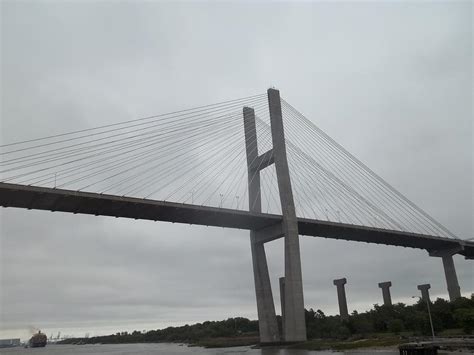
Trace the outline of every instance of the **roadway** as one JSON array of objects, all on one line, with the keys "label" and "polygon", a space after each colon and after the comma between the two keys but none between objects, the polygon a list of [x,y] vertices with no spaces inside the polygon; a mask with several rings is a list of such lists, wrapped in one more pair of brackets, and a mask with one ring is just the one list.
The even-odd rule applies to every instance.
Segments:
[{"label": "roadway", "polygon": [[[282,220],[281,215],[250,212],[246,211],[153,200],[51,188],[0,183],[0,206],[28,209],[64,212],[79,214],[95,215],[190,224],[250,230],[259,230],[273,227],[280,224]],[[362,226],[302,218],[298,218],[299,234],[309,236],[415,248],[434,252],[444,250],[453,250],[469,259],[474,259],[474,242],[449,238]]]}]

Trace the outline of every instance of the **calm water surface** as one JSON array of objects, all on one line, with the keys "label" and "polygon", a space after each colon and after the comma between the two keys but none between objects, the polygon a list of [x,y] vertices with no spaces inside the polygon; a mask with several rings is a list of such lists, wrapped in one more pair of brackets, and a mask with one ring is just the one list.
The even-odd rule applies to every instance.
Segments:
[{"label": "calm water surface", "polygon": [[275,349],[251,349],[248,347],[240,347],[216,349],[206,349],[194,347],[181,346],[177,344],[122,344],[112,345],[108,344],[106,345],[49,345],[44,348],[21,348],[21,347],[5,349],[0,349],[0,354],[5,355],[10,354],[17,355],[30,354],[73,355],[96,355],[100,354],[119,355],[186,355],[190,354],[201,355],[241,355],[317,355],[369,354],[388,355],[398,355],[398,352],[389,351],[377,352],[357,351],[359,352],[337,352]]},{"label": "calm water surface", "polygon": [[386,350],[374,351],[363,350],[348,352],[311,351],[301,350],[273,349],[251,349],[248,347],[242,347],[215,349],[206,349],[194,347],[181,346],[177,344],[120,344],[116,345],[49,345],[44,348],[21,348],[21,347],[5,349],[0,349],[0,354],[5,355],[10,354],[17,355],[30,354],[73,355],[96,355],[100,354],[119,355],[186,355],[190,354],[201,355],[241,355],[239,354],[249,355],[332,355],[361,354],[372,355],[376,354],[381,355],[398,355],[398,351],[390,351]]}]

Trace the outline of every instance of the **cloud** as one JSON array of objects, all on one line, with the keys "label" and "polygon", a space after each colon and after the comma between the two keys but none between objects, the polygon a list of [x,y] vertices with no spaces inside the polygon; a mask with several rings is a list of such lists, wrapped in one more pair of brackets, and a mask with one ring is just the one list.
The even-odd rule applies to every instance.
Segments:
[{"label": "cloud", "polygon": [[[2,83],[1,140],[5,143],[106,124],[259,93],[274,85],[280,89],[284,98],[369,166],[459,236],[473,237],[473,141],[471,97],[472,57],[470,3],[409,3],[357,4],[302,3],[258,4],[80,3],[17,2],[2,2]],[[243,231],[3,208],[1,212],[1,334],[19,334],[30,325],[50,331],[64,330],[81,335],[84,329],[99,333],[144,327],[148,328],[241,315],[256,319],[256,311],[248,232]],[[391,280],[393,301],[409,300],[420,283],[431,282],[433,295],[447,296],[441,261],[417,250],[302,237],[301,246],[306,307],[321,308],[328,313],[338,312],[333,278],[347,277],[348,308],[362,310],[382,301],[378,282]],[[276,306],[279,310],[278,279],[283,273],[283,246],[280,240],[266,245]],[[455,260],[463,294],[474,292],[473,265],[458,256]]]}]

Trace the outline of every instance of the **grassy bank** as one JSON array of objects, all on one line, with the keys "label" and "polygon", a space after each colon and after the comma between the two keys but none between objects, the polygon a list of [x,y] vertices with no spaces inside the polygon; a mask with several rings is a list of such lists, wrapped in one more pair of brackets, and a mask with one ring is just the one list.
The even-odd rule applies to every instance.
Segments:
[{"label": "grassy bank", "polygon": [[[282,345],[281,347],[294,349],[315,350],[344,350],[361,349],[382,348],[389,347],[393,348],[408,341],[408,337],[414,336],[413,332],[404,332],[400,334],[390,333],[378,333],[368,334],[364,337],[353,337],[345,340],[335,339],[312,339],[305,342],[291,345]],[[218,348],[259,345],[259,338],[255,335],[250,336],[244,335],[245,336],[224,337],[204,339],[191,344],[188,346],[198,346],[208,348]],[[439,333],[438,336],[463,336],[462,329],[450,329]]]},{"label": "grassy bank", "polygon": [[[280,345],[279,347],[285,348],[311,350],[333,350],[338,351],[342,350],[363,349],[383,348],[387,347],[394,348],[403,343],[407,342],[409,337],[415,336],[413,332],[401,332],[400,334],[390,333],[374,333],[363,336],[355,336],[344,340],[340,339],[311,339],[305,342],[291,345]],[[259,336],[255,334],[245,334],[237,336],[206,338],[196,341],[188,342],[188,346],[195,347],[193,346],[208,348],[220,348],[246,346],[259,346]],[[460,329],[450,329],[439,333],[438,336],[462,336],[464,332]]]},{"label": "grassy bank", "polygon": [[[294,349],[317,350],[343,350],[356,349],[371,348],[392,347],[397,346],[403,342],[399,336],[390,336],[386,335],[379,338],[374,338],[351,340],[321,339],[314,339],[301,343],[289,345],[282,345],[281,347]],[[192,346],[198,346],[208,348],[218,348],[259,345],[259,338],[252,336],[243,336],[241,337],[225,337],[204,339],[189,345]]]},{"label": "grassy bank", "polygon": [[306,342],[289,346],[289,348],[311,350],[344,350],[370,348],[392,347],[397,346],[403,342],[397,335],[392,337],[375,338],[352,340],[338,340],[318,339],[310,340]]},{"label": "grassy bank", "polygon": [[239,337],[227,337],[211,338],[200,340],[189,345],[190,346],[198,346],[208,348],[222,348],[229,347],[248,346],[257,345],[259,342],[259,336],[241,336]]}]

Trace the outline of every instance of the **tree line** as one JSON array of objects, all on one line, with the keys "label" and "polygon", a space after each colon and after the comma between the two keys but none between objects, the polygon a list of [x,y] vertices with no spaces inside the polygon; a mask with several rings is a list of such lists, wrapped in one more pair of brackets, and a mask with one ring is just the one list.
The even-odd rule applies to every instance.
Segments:
[{"label": "tree line", "polygon": [[[345,339],[355,335],[366,336],[376,333],[393,333],[398,334],[405,332],[415,335],[430,335],[431,331],[426,302],[421,300],[413,306],[399,303],[389,306],[376,304],[370,311],[359,313],[355,310],[347,320],[342,321],[339,316],[325,315],[323,311],[310,309],[305,311],[307,334],[308,339]],[[139,331],[115,333],[111,335],[86,338],[69,338],[60,343],[67,344],[81,343],[85,344],[102,343],[136,343],[159,342],[172,342],[195,343],[204,339],[258,335],[258,321],[245,318],[238,317],[219,321],[210,321],[177,327],[171,327],[143,332]],[[462,331],[466,334],[471,334],[474,330],[474,294],[469,298],[460,298],[452,302],[439,298],[430,304],[431,313],[435,332],[439,332],[448,329],[457,329]],[[281,317],[277,316],[278,323],[281,331]]]},{"label": "tree line", "polygon": [[[374,305],[373,309],[362,313],[355,311],[351,314],[348,320],[341,321],[339,316],[327,316],[320,310],[315,311],[311,309],[306,312],[307,335],[308,339],[319,338],[333,338],[344,339],[353,335],[360,335],[364,336],[376,333],[393,333],[398,334],[406,332],[416,336],[431,335],[431,329],[426,301],[419,300],[415,305],[406,305],[402,303],[398,303],[391,306],[381,305]],[[439,298],[434,302],[430,302],[430,307],[434,330],[438,333],[448,329],[456,329],[466,334],[471,334],[474,329],[474,294],[470,299],[462,297],[452,302]]]}]

